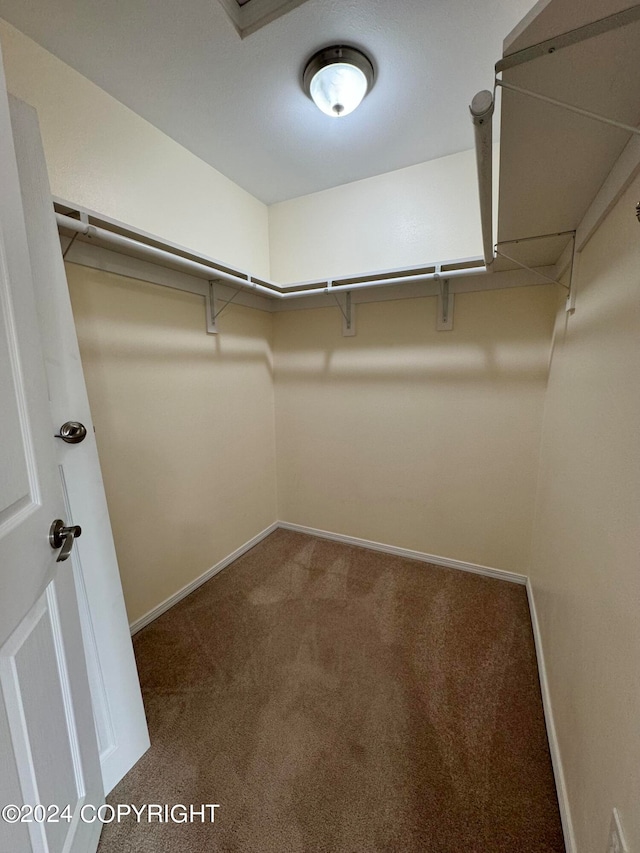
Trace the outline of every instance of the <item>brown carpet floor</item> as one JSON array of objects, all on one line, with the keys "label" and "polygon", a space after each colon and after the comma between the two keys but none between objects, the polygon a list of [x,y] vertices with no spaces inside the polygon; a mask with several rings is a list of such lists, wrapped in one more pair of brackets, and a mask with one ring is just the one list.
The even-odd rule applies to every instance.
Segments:
[{"label": "brown carpet floor", "polygon": [[206,851],[261,853],[540,853],[565,851],[547,742],[525,588],[510,583],[279,530],[134,637],[134,643],[151,735],[151,749],[109,796],[109,803],[220,804],[214,824],[139,824],[130,819],[106,826],[98,853],[200,853]]}]

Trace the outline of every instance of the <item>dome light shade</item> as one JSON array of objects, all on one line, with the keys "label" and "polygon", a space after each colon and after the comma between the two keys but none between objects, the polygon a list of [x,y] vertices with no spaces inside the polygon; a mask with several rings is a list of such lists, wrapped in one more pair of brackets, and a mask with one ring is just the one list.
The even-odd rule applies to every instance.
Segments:
[{"label": "dome light shade", "polygon": [[322,112],[329,116],[336,118],[347,115],[357,108],[373,84],[374,70],[371,61],[362,53],[354,48],[343,46],[336,46],[321,50],[312,57],[306,65],[303,77],[303,88]]}]

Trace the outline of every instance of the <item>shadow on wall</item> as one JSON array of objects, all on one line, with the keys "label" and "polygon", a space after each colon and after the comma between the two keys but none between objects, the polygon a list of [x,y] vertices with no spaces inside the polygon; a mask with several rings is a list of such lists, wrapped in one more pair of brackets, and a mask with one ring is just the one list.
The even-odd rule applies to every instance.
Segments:
[{"label": "shadow on wall", "polygon": [[[250,323],[251,314],[265,314],[236,305],[229,306],[220,317],[221,331],[218,335],[207,335],[206,328],[204,297],[112,275],[97,288],[75,282],[84,275],[80,273],[70,279],[76,325],[81,338],[83,359],[91,357],[138,360],[142,359],[149,362],[208,361],[223,367],[226,361],[262,363],[270,376],[273,370],[269,347],[265,348],[265,341],[270,345],[270,335],[265,335],[264,323]],[[92,334],[82,334],[90,327]],[[83,270],[89,276],[91,271]]]},{"label": "shadow on wall", "polygon": [[539,448],[552,331],[557,307],[556,287],[545,285],[456,295],[453,331],[436,332],[436,298],[423,298],[357,305],[356,312],[357,336],[343,339],[338,308],[276,314],[274,337],[279,511],[282,520],[464,561],[527,573]]},{"label": "shadow on wall", "polygon": [[221,317],[221,335],[206,334],[204,300],[199,296],[68,264],[67,274],[129,617],[137,619],[256,535],[276,519],[274,398],[271,347],[272,315],[232,304]]},{"label": "shadow on wall", "polygon": [[436,298],[428,298],[356,305],[357,336],[341,337],[342,318],[338,309],[319,309],[276,316],[275,363],[277,381],[378,383],[414,382],[445,385],[484,382],[505,384],[544,383],[547,376],[551,338],[557,303],[555,287],[544,285],[540,287],[457,295],[453,331],[436,332]]}]

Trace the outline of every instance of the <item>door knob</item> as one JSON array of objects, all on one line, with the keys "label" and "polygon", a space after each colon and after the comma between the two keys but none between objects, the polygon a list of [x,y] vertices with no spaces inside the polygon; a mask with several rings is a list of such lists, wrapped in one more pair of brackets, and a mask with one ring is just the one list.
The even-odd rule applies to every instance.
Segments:
[{"label": "door knob", "polygon": [[61,562],[67,560],[70,555],[75,539],[79,537],[82,532],[81,527],[77,525],[69,526],[65,526],[64,522],[60,519],[55,519],[51,526],[49,534],[49,541],[52,548],[61,550],[57,558],[56,562]]},{"label": "door knob", "polygon": [[87,432],[86,428],[81,422],[69,421],[61,425],[59,434],[54,436],[60,438],[67,443],[71,443],[73,444],[82,442],[86,436]]}]

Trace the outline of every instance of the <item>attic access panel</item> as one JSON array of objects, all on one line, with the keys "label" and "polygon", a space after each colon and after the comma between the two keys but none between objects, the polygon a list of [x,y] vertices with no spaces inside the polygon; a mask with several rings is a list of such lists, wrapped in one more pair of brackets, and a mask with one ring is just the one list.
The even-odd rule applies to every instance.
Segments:
[{"label": "attic access panel", "polygon": [[240,36],[244,38],[302,4],[307,0],[219,0]]}]

